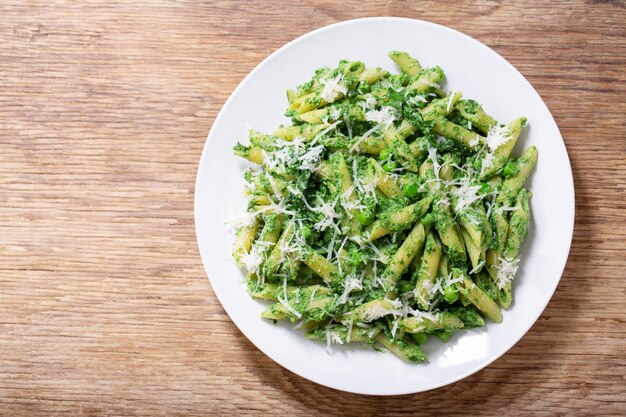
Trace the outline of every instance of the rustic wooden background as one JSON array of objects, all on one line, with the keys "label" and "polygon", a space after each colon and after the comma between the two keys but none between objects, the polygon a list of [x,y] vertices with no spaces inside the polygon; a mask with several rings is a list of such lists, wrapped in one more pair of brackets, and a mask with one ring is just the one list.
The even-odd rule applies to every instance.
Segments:
[{"label": "rustic wooden background", "polygon": [[[383,3],[352,1],[188,1],[80,2],[3,0],[0,4],[0,414],[8,416],[55,415],[345,415],[366,416],[434,414],[449,415],[626,415],[626,192],[626,9],[623,1],[470,2],[390,1]],[[568,148],[575,177],[577,214],[572,251],[561,283],[542,317],[520,343],[491,366],[459,383],[415,396],[380,398],[345,394],[310,383],[272,363],[238,332],[215,298],[202,267],[194,236],[193,193],[198,160],[213,119],[234,87],[264,57],[288,41],[315,28],[346,19],[379,15],[396,15],[430,20],[463,31],[497,50],[532,82],[554,113]]]}]

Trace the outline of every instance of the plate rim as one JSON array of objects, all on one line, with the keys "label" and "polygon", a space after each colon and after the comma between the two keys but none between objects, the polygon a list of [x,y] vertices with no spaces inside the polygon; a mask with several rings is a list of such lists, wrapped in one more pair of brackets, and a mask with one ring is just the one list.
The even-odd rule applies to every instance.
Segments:
[{"label": "plate rim", "polygon": [[[299,36],[283,45],[268,55],[253,68],[239,83],[230,94],[220,109],[211,126],[203,147],[198,165],[194,190],[194,226],[198,248],[205,273],[216,297],[231,321],[250,342],[265,355],[280,366],[305,379],[320,385],[339,391],[363,395],[389,396],[413,394],[430,391],[452,384],[468,377],[487,367],[497,360],[510,350],[522,339],[537,322],[554,296],[556,289],[562,278],[571,251],[576,217],[575,188],[571,163],[565,142],[552,113],[543,99],[537,91],[521,72],[512,64],[496,51],[478,40],[462,32],[444,25],[424,20],[404,17],[386,16],[375,16],[345,20],[320,27]],[[519,337],[513,338],[499,351],[487,360],[465,372],[447,381],[422,389],[411,388],[406,390],[380,393],[335,386],[319,380],[315,377],[305,376],[296,371],[281,361],[279,356],[271,354],[259,346],[242,328],[238,323],[233,320],[219,293],[213,289],[213,281],[207,269],[209,260],[205,259],[199,237],[199,192],[201,177],[201,173],[207,161],[208,155],[207,149],[212,136],[214,127],[222,118],[234,97],[265,64],[286,49],[294,46],[301,42],[322,32],[339,27],[355,24],[380,21],[398,21],[429,26],[444,30],[467,39],[474,43],[478,47],[488,50],[502,60],[513,70],[515,74],[539,99],[546,109],[563,145],[567,168],[568,185],[571,190],[571,198],[567,205],[571,208],[571,218],[567,228],[568,232],[566,255],[558,269],[558,277],[550,289],[550,296],[529,325],[520,333]]]}]

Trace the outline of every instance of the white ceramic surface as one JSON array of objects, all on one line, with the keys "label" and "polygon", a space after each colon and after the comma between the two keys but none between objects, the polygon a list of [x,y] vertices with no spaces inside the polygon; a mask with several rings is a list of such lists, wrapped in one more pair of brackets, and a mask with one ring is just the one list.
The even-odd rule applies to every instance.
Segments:
[{"label": "white ceramic surface", "polygon": [[[205,269],[215,292],[227,313],[248,339],[277,363],[309,380],[341,390],[357,393],[383,395],[414,393],[439,387],[461,379],[485,367],[510,349],[530,328],[545,308],[559,281],[568,256],[574,224],[574,190],[570,164],[562,137],[547,107],[528,81],[510,64],[494,51],[474,39],[446,27],[418,20],[395,18],[369,18],[343,22],[319,29],[295,40],[276,51],[255,68],[234,91],[215,120],[201,156],[195,191],[195,218],[197,238]],[[397,72],[386,52],[393,49],[406,51],[418,58],[424,67],[439,65],[445,70],[448,90],[462,90],[464,97],[477,99],[499,121],[509,121],[521,115],[527,116],[529,123],[518,143],[515,153],[530,145],[536,145],[539,151],[539,161],[528,185],[533,193],[531,205],[533,220],[529,235],[522,249],[520,267],[514,286],[514,305],[503,314],[504,322],[499,325],[492,323],[481,329],[458,332],[446,345],[431,337],[424,349],[430,357],[430,363],[416,365],[404,363],[392,354],[382,354],[363,347],[334,346],[330,354],[319,344],[307,339],[290,325],[274,325],[259,316],[265,305],[247,296],[242,273],[229,257],[233,238],[225,222],[232,209],[244,209],[242,173],[245,163],[232,154],[232,147],[238,139],[246,142],[249,127],[265,133],[288,121],[283,115],[286,105],[285,90],[308,80],[315,69],[321,66],[334,66],[342,58],[362,61],[368,66],[379,66]]]}]

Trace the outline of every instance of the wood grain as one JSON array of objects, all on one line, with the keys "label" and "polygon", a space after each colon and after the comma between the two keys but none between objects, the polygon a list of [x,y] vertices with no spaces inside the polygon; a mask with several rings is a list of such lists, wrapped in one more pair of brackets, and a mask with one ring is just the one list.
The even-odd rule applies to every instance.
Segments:
[{"label": "wood grain", "polygon": [[[626,8],[622,1],[469,2],[389,1],[384,3],[349,1],[185,1],[83,2],[3,0],[0,7],[0,412],[1,416],[63,415],[333,415],[376,416],[399,415],[626,415],[626,192]],[[197,163],[210,125],[232,89],[265,56],[295,37],[321,26],[346,19],[380,15],[395,15],[425,19],[463,31],[495,49],[520,70],[537,89],[553,113],[565,139],[575,176],[577,215],[572,250],[561,284],[540,320],[514,348],[488,368],[456,384],[419,395],[379,398],[345,394],[310,383],[271,362],[242,336],[222,310],[207,281],[196,246],[193,219],[193,192]]]}]

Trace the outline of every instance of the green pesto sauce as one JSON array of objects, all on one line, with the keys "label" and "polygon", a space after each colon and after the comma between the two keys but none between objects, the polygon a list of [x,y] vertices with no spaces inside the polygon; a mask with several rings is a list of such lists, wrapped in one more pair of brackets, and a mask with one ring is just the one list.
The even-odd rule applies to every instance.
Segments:
[{"label": "green pesto sauce", "polygon": [[[418,342],[400,328],[391,334],[395,321],[390,313],[369,323],[367,329],[356,326],[361,319],[350,314],[364,303],[388,298],[406,300],[412,309],[420,309],[413,291],[417,277],[428,266],[424,257],[439,249],[448,263],[434,279],[444,287],[448,268],[466,274],[473,268],[460,238],[453,238],[463,227],[482,236],[482,248],[505,249],[507,256],[516,253],[528,232],[529,215],[528,202],[520,191],[536,155],[531,151],[507,166],[508,156],[493,155],[494,167],[484,176],[478,178],[484,154],[468,148],[469,131],[482,134],[493,121],[475,100],[462,99],[451,109],[437,84],[445,77],[441,67],[425,68],[414,75],[367,72],[363,62],[343,60],[335,67],[317,69],[311,78],[290,92],[293,106],[287,112],[301,138],[290,143],[273,136],[251,131],[251,143],[266,152],[262,168],[245,172],[250,211],[254,211],[262,222],[255,232],[253,248],[261,263],[248,284],[251,294],[273,300],[284,295],[284,283],[289,283],[288,303],[308,326],[307,336],[325,342],[329,325],[342,341],[347,341],[348,332],[344,317],[354,317],[354,337],[376,346],[381,336],[390,349],[409,362],[421,362],[427,359]],[[463,294],[462,285],[455,284],[432,297],[432,311],[459,318],[467,328],[484,326],[484,318]],[[451,194],[471,174],[471,185],[481,187],[480,198],[464,209],[456,208],[458,197]],[[471,280],[494,300],[504,297],[487,273],[472,273]],[[396,255],[418,220],[428,236],[426,242],[407,242],[402,256]],[[491,216],[486,215],[492,189],[482,186],[484,180],[502,174],[502,184],[488,182],[499,194]],[[297,317],[280,303],[270,306],[266,316],[296,321]],[[447,328],[419,334],[419,341],[427,338],[428,333],[447,341],[456,330]],[[435,159],[435,166],[444,165],[452,181],[436,178],[431,158]],[[386,234],[370,243],[368,231],[381,224]],[[234,147],[235,154],[245,158],[250,156],[251,147],[238,143]],[[380,185],[375,163],[383,167],[391,182]],[[497,215],[496,208],[520,204],[523,210]],[[391,53],[410,65],[416,61],[404,52]],[[364,148],[352,148],[367,131],[369,137]],[[428,160],[432,167],[422,176],[417,171]],[[328,95],[333,83],[339,83],[340,93]],[[423,245],[422,254],[410,265],[418,247]],[[387,136],[384,130],[392,127],[399,133]],[[277,260],[275,249],[289,251]],[[284,234],[288,224],[293,226],[293,236]],[[323,290],[313,294],[314,284],[319,284]],[[321,265],[305,266],[313,259]],[[433,114],[422,112],[427,105]],[[350,281],[354,284],[351,290],[345,290]],[[294,128],[282,132],[295,133]],[[336,122],[328,131],[322,130]]]}]

